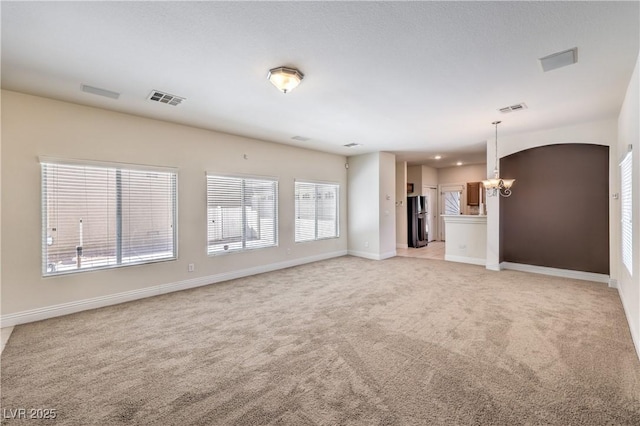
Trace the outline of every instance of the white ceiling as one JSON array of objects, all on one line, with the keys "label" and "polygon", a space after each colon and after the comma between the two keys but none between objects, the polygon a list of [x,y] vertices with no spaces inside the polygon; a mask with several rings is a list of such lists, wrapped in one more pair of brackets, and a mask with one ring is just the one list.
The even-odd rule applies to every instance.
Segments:
[{"label": "white ceiling", "polygon": [[[485,162],[485,141],[495,136],[491,121],[502,119],[499,136],[617,116],[639,51],[640,2],[630,2],[10,2],[2,1],[2,88],[276,142],[347,155],[386,150],[411,163],[447,167],[460,160],[469,163]],[[281,94],[266,80],[268,69],[279,66],[296,66],[306,75],[301,85],[289,94]],[[579,63],[543,74],[538,58],[577,46]],[[153,89],[188,98],[177,108],[146,100]],[[81,83],[121,93],[118,101],[80,91]],[[502,115],[497,109],[524,101],[529,109]],[[296,135],[311,138],[306,143],[290,139]],[[343,148],[352,141],[363,145],[356,148]],[[445,157],[439,161],[432,160],[437,153]]]}]

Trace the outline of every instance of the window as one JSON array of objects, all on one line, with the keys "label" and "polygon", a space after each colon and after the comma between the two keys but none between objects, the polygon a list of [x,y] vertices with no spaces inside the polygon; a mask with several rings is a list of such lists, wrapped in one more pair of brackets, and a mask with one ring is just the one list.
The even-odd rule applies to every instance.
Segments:
[{"label": "window", "polygon": [[220,253],[277,246],[278,242],[277,215],[278,183],[276,179],[209,175],[207,174],[207,210],[208,254],[212,255]]},{"label": "window", "polygon": [[318,183],[295,181],[295,241],[299,242],[316,240],[328,238],[335,238],[339,236],[339,206],[338,202],[339,198],[339,185],[328,183]]},{"label": "window", "polygon": [[621,208],[622,260],[630,275],[633,275],[633,269],[632,214],[632,152],[629,152],[620,164],[621,174]]},{"label": "window", "polygon": [[174,169],[127,165],[82,162],[41,159],[42,207],[42,251],[44,276],[176,259],[176,187],[177,175]]}]

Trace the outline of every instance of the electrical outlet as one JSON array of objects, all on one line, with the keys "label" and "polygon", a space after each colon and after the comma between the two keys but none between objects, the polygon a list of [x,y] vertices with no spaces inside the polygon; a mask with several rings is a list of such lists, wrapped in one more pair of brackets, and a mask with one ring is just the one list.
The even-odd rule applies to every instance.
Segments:
[{"label": "electrical outlet", "polygon": [[189,265],[188,263],[188,272],[194,272],[195,270],[195,265],[194,263],[190,263]]},{"label": "electrical outlet", "polygon": [[291,254],[291,249],[289,248],[286,249],[286,254],[289,255]]},{"label": "electrical outlet", "polygon": [[367,241],[365,242],[364,243],[364,247],[367,248],[369,247],[369,242]]}]

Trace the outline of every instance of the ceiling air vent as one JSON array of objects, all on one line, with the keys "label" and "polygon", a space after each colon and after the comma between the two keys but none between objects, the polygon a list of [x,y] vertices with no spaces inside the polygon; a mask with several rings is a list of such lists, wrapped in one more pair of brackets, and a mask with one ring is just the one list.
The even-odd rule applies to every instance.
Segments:
[{"label": "ceiling air vent", "polygon": [[182,103],[186,98],[173,95],[162,92],[161,91],[153,90],[150,94],[148,98],[149,100],[163,103],[171,105],[176,106]]},{"label": "ceiling air vent", "polygon": [[543,71],[546,72],[559,68],[563,67],[577,63],[578,49],[579,48],[575,47],[574,48],[552,54],[542,58],[539,58]]},{"label": "ceiling air vent", "polygon": [[350,148],[356,147],[361,145],[362,144],[354,143],[347,143],[349,144],[345,144],[344,146]]},{"label": "ceiling air vent", "polygon": [[113,99],[118,99],[120,95],[120,93],[96,87],[83,84],[81,86],[82,91],[96,95],[107,97]]},{"label": "ceiling air vent", "polygon": [[508,113],[522,110],[527,109],[527,107],[525,103],[519,103],[521,104],[517,104],[501,108],[498,110],[502,113]]},{"label": "ceiling air vent", "polygon": [[295,136],[290,139],[292,139],[298,141],[305,142],[310,140],[311,139],[303,136]]}]

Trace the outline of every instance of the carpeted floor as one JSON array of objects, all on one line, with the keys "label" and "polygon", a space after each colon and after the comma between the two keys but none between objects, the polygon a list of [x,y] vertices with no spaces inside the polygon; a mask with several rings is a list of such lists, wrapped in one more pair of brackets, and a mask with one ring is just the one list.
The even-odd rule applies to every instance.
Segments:
[{"label": "carpeted floor", "polygon": [[[107,425],[112,424],[201,425],[539,425],[640,425],[640,368],[617,291],[600,284],[509,271],[491,272],[481,267],[440,261],[397,257],[383,261],[344,257],[16,327],[2,355],[1,383],[3,416],[10,409],[56,409],[56,421],[31,421],[27,424]],[[3,419],[3,424],[21,424],[27,421]]]}]

